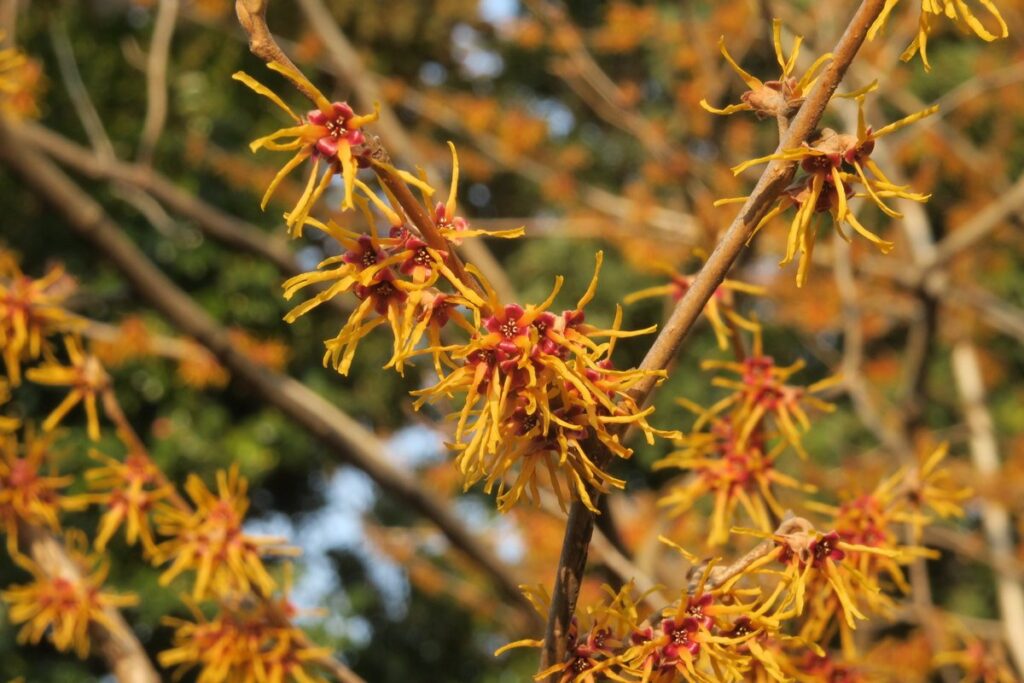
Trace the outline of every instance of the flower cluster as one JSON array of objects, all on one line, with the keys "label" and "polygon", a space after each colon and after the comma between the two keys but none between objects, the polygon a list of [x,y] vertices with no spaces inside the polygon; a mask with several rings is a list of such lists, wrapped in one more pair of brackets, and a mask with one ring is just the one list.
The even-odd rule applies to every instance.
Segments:
[{"label": "flower cluster", "polygon": [[27,428],[22,438],[12,434],[0,436],[0,516],[6,536],[8,553],[14,558],[21,555],[18,547],[19,525],[24,523],[42,526],[55,532],[60,530],[60,514],[66,510],[81,509],[82,505],[76,498],[64,495],[64,491],[73,481],[73,477],[44,472],[44,468],[52,465],[52,439],[48,437],[38,437]]},{"label": "flower cluster", "polygon": [[633,452],[620,441],[619,426],[634,425],[653,443],[653,437],[673,435],[651,427],[646,418],[652,410],[641,410],[628,391],[649,372],[615,369],[611,359],[616,339],[652,331],[622,331],[620,310],[611,328],[601,329],[586,323],[584,310],[596,292],[602,256],[599,251],[593,280],[574,308],[555,314],[549,310],[561,284],[560,277],[546,301],[525,307],[515,304],[500,306],[493,292],[488,292],[490,315],[480,320],[480,328],[467,343],[451,351],[454,368],[432,387],[417,391],[417,404],[463,394],[462,407],[456,414],[455,440],[456,460],[467,488],[482,480],[487,493],[496,488],[499,510],[506,510],[524,497],[539,503],[539,481],[551,487],[563,507],[567,500],[579,500],[594,510],[589,490],[604,492],[625,486],[623,481],[608,474],[601,453],[627,459]]},{"label": "flower cluster", "polygon": [[[23,624],[18,641],[36,644],[46,635],[58,649],[87,657],[97,631],[124,628],[111,620],[115,609],[137,603],[136,598],[105,591],[106,563],[72,548],[92,546],[101,554],[122,527],[128,545],[141,544],[144,557],[155,566],[166,566],[159,580],[165,585],[185,575],[193,598],[215,606],[219,612],[204,625],[176,623],[175,647],[160,656],[167,667],[203,667],[200,680],[321,681],[311,667],[323,667],[330,654],[311,646],[302,632],[290,622],[295,612],[281,596],[263,558],[295,554],[278,539],[252,536],[243,531],[247,485],[236,467],[218,473],[216,491],[210,491],[196,474],[189,478],[184,488],[192,503],[183,498],[155,464],[120,408],[100,356],[109,357],[116,363],[140,354],[181,349],[182,341],[151,336],[140,321],[132,320],[119,328],[130,343],[120,350],[101,345],[97,355],[76,335],[96,330],[96,324],[74,317],[63,307],[72,282],[56,267],[38,281],[19,272],[14,256],[0,249],[0,337],[7,375],[0,384],[0,400],[8,401],[9,387],[20,385],[21,375],[37,384],[70,388],[70,392],[43,423],[44,434],[38,437],[32,424],[6,417],[0,427],[0,514],[10,556],[34,578],[29,584],[14,586],[3,592],[13,624]],[[101,443],[100,405],[125,450],[119,458],[94,448],[89,454],[99,465],[85,471],[86,493],[67,493],[75,478],[55,472],[54,432],[78,403],[84,403],[89,438]],[[61,513],[93,506],[102,512],[91,543],[79,529],[67,532],[68,544],[52,537],[53,546],[64,545],[77,570],[48,561],[44,567],[33,560],[39,540],[62,530]],[[232,340],[266,365],[282,362],[284,350],[233,331]],[[232,632],[234,654],[222,645]]]},{"label": "flower cluster", "polygon": [[[752,236],[773,219],[791,208],[796,208],[790,227],[785,254],[779,265],[790,264],[800,252],[796,280],[798,287],[806,282],[818,233],[817,220],[819,215],[828,213],[839,236],[849,241],[845,225],[886,253],[895,245],[861,224],[851,204],[854,198],[866,198],[889,218],[902,218],[885,200],[897,198],[920,202],[927,201],[928,196],[913,192],[907,187],[893,183],[871,157],[878,140],[936,112],[939,107],[933,106],[876,130],[867,124],[864,109],[866,95],[875,89],[878,84],[873,84],[842,97],[856,100],[858,107],[857,134],[841,133],[825,127],[800,146],[743,162],[732,169],[737,175],[750,167],[772,161],[800,162],[800,173],[753,229]],[[785,122],[795,113],[809,84],[804,82],[824,63],[825,57],[817,60],[808,75],[796,83],[790,76],[801,39],[796,39],[791,59],[784,61],[780,43],[780,24],[774,24],[776,53],[783,70],[782,80],[763,83],[739,67],[722,45],[722,53],[751,89],[743,94],[743,103],[719,110],[704,103],[705,108],[714,113],[726,115],[741,111],[753,111],[761,117],[771,116]],[[746,196],[716,200],[716,206],[746,202]]]},{"label": "flower cluster", "polygon": [[41,278],[31,278],[20,271],[14,258],[5,253],[0,260],[0,339],[7,376],[11,386],[18,386],[21,381],[22,363],[39,359],[45,349],[49,348],[48,338],[54,334],[68,330],[74,326],[76,319],[63,308],[64,301],[74,292],[74,284],[61,267],[53,267]]},{"label": "flower cluster", "polygon": [[74,497],[77,502],[104,507],[94,544],[97,550],[102,553],[110,540],[123,524],[125,531],[125,537],[128,544],[133,545],[140,540],[145,551],[152,554],[156,549],[151,520],[152,514],[157,504],[171,496],[172,487],[163,479],[162,474],[145,453],[130,453],[121,461],[96,451],[90,455],[102,464],[85,472],[85,477],[91,492]]},{"label": "flower cluster", "polygon": [[[312,93],[319,109],[303,119],[292,114],[298,125],[253,142],[253,146],[298,151],[270,186],[265,202],[283,175],[307,158],[314,159],[312,175],[299,204],[285,217],[293,235],[309,225],[324,234],[340,252],[321,261],[316,270],[293,277],[283,284],[286,300],[304,290],[319,289],[285,316],[290,323],[327,301],[350,292],[359,302],[338,334],[327,341],[324,362],[345,375],[350,369],[360,340],[385,323],[393,333],[392,355],[386,366],[402,373],[415,356],[430,355],[438,380],[433,386],[416,392],[416,406],[459,397],[452,447],[467,488],[482,481],[485,491],[496,493],[498,509],[507,510],[524,497],[539,503],[541,487],[553,490],[561,505],[576,499],[595,510],[592,495],[625,485],[605,470],[611,457],[629,458],[632,451],[622,443],[620,433],[626,425],[636,425],[649,441],[668,434],[653,428],[629,391],[651,373],[615,368],[611,357],[618,338],[651,331],[627,332],[619,329],[620,312],[611,328],[601,329],[586,323],[584,309],[596,292],[598,272],[575,308],[556,314],[550,310],[562,281],[559,277],[550,297],[536,306],[502,303],[480,271],[462,264],[452,247],[473,236],[518,237],[522,230],[487,232],[473,229],[457,212],[458,157],[452,144],[453,170],[447,201],[429,205],[434,191],[425,181],[381,162],[368,148],[360,128],[373,117],[355,117],[346,105],[329,103],[304,77],[287,67],[270,64],[308,94]],[[370,232],[357,232],[308,215],[326,187],[331,173],[343,175],[346,190],[341,209],[360,208]],[[381,177],[380,194],[356,177],[356,166],[372,167]],[[242,73],[235,77],[291,113],[281,99]],[[317,185],[320,159],[340,158]],[[405,183],[421,191],[423,203],[398,194],[410,194]],[[374,209],[387,221],[386,232],[378,229]],[[469,339],[457,343],[451,335]]]},{"label": "flower cluster", "polygon": [[290,232],[299,236],[311,209],[324,193],[334,177],[341,177],[344,188],[343,209],[353,207],[353,193],[358,165],[368,165],[367,156],[369,149],[362,127],[377,118],[377,114],[357,115],[350,106],[342,102],[331,102],[300,72],[284,64],[271,62],[268,67],[296,82],[301,82],[316,108],[303,117],[296,114],[279,96],[244,72],[236,72],[233,77],[278,106],[293,120],[294,125],[255,140],[249,145],[253,151],[261,149],[294,152],[293,156],[280,170],[268,187],[260,204],[264,209],[278,186],[288,174],[308,160],[312,161],[308,179],[297,203],[289,214],[286,221]]},{"label": "flower cluster", "polygon": [[235,597],[226,597],[219,600],[218,611],[214,617],[208,619],[197,607],[192,606],[193,620],[169,618],[164,621],[175,629],[173,647],[160,653],[159,662],[164,668],[175,669],[176,678],[195,666],[201,667],[196,679],[200,683],[217,683],[223,681],[293,681],[297,683],[327,683],[324,679],[312,671],[317,663],[331,657],[328,650],[311,646],[302,632],[290,622],[297,610],[285,599],[258,601]]},{"label": "flower cluster", "polygon": [[[747,532],[765,539],[730,566],[713,560],[704,562],[675,546],[693,565],[691,584],[674,603],[652,612],[640,606],[651,601],[649,595],[634,597],[632,584],[616,592],[606,589],[610,600],[586,607],[585,617],[574,617],[569,632],[566,660],[536,674],[537,681],[556,674],[562,683],[605,680],[667,683],[725,681],[807,681],[858,680],[857,652],[850,634],[868,613],[885,614],[890,604],[884,597],[884,577],[925,551],[920,548],[904,546],[888,537],[857,544],[838,530],[821,533],[805,518],[789,517],[773,533]],[[841,661],[817,645],[829,642],[838,634],[844,646]],[[518,646],[541,647],[542,640],[521,640],[501,648],[497,654]],[[527,592],[538,610],[547,611],[544,593]]]},{"label": "flower cluster", "polygon": [[189,508],[163,503],[156,511],[157,532],[168,538],[155,547],[154,564],[171,563],[160,577],[161,584],[165,586],[185,571],[196,571],[191,595],[197,600],[213,595],[255,591],[263,595],[271,595],[276,584],[265,568],[261,558],[266,555],[295,555],[295,550],[282,545],[279,539],[250,536],[243,531],[242,525],[248,505],[246,495],[247,481],[239,476],[237,467],[217,472],[217,492],[210,491],[198,476],[191,475],[184,486],[195,507]]},{"label": "flower cluster", "polygon": [[46,634],[59,651],[74,651],[79,658],[87,658],[90,648],[89,629],[96,622],[108,628],[115,628],[106,611],[138,603],[136,596],[111,593],[102,589],[107,577],[108,565],[100,562],[95,558],[78,558],[82,577],[53,576],[31,560],[21,559],[18,563],[33,575],[33,581],[27,584],[12,586],[2,592],[3,599],[8,603],[10,620],[15,624],[24,624],[18,634],[18,643],[38,644]]},{"label": "flower cluster", "polygon": [[729,538],[729,531],[738,510],[742,510],[758,529],[766,532],[774,527],[785,512],[777,498],[776,486],[813,493],[814,488],[779,470],[776,462],[789,447],[806,459],[801,436],[811,425],[806,408],[829,412],[834,407],[813,395],[833,385],[837,378],[829,378],[804,387],[787,383],[804,366],[802,360],[781,368],[763,351],[760,331],[754,329],[752,352],[736,361],[706,361],[701,365],[706,369],[723,370],[737,377],[714,377],[712,384],[729,390],[729,394],[707,409],[683,399],[679,402],[698,416],[690,431],[677,440],[678,449],[656,464],[655,469],[678,470],[683,474],[659,503],[675,515],[685,514],[705,495],[713,497],[713,510],[707,542],[710,547],[722,544]]}]

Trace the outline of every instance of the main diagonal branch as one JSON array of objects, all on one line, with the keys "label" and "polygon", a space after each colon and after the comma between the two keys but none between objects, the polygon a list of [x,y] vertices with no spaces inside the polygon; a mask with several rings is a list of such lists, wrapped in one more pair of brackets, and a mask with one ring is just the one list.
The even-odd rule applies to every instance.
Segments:
[{"label": "main diagonal branch", "polygon": [[[665,370],[675,356],[682,341],[744,247],[758,222],[792,179],[796,163],[776,160],[767,167],[750,195],[684,296],[678,303],[644,359],[641,368],[645,370]],[[570,509],[553,591],[541,663],[541,671],[565,659],[567,636],[581,583],[594,524],[594,514],[580,503],[574,503]],[[833,51],[833,59],[796,115],[788,125],[779,145],[780,150],[793,149],[804,143],[816,129],[831,98],[864,41],[868,30],[883,8],[884,0],[863,0]],[[632,396],[640,405],[647,400],[657,381],[654,376],[649,376],[632,390]],[[592,491],[591,496],[596,499],[601,494]]]}]

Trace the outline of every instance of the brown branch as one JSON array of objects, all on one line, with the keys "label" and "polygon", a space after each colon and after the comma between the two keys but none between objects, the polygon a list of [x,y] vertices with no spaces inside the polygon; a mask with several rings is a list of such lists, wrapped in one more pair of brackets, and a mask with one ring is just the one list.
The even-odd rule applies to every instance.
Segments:
[{"label": "brown branch", "polygon": [[262,400],[274,406],[326,445],[337,458],[366,472],[381,488],[431,521],[442,531],[452,545],[486,573],[506,597],[532,615],[532,609],[520,593],[512,575],[487,547],[480,543],[443,501],[425,489],[415,477],[391,464],[383,445],[372,432],[301,383],[288,376],[259,366],[237,349],[224,329],[161,271],[122,232],[102,208],[56,166],[20,141],[17,134],[0,121],[0,156],[55,213],[78,235],[89,242],[122,273],[132,286],[176,327],[209,349],[233,375],[248,384]]},{"label": "brown branch", "polygon": [[[143,647],[119,611],[111,607],[104,607],[105,622],[93,621],[90,625],[90,641],[97,646],[100,654],[119,683],[157,683],[161,680],[149,659]],[[68,554],[63,544],[48,531],[36,525],[19,521],[18,528],[19,546],[50,578],[62,578],[74,584],[81,584],[85,578],[77,564]]]},{"label": "brown branch", "polygon": [[90,178],[133,185],[150,194],[176,214],[194,221],[202,232],[225,245],[255,254],[274,264],[283,274],[294,275],[303,272],[287,245],[286,239],[265,232],[254,225],[230,215],[194,196],[151,168],[139,164],[103,157],[41,125],[27,121],[19,124],[18,135],[64,165]]},{"label": "brown branch", "polygon": [[[795,166],[793,162],[773,161],[764,172],[752,192],[661,331],[641,365],[643,370],[660,370],[668,367],[684,338],[744,247],[757,223],[794,176]],[[566,637],[586,563],[587,551],[594,524],[593,514],[581,503],[574,503],[570,510],[550,608],[541,665],[541,670],[565,659]],[[863,0],[833,51],[833,60],[821,75],[812,91],[794,118],[779,146],[783,150],[796,148],[810,137],[816,128],[832,96],[864,41],[869,28],[883,7],[884,0]],[[632,398],[642,405],[658,381],[652,376],[638,384],[631,392]]]},{"label": "brown branch", "polygon": [[[956,343],[952,355],[953,376],[961,398],[962,408],[970,433],[970,453],[975,468],[982,476],[998,477],[1000,464],[994,424],[985,401],[985,390],[977,352],[972,342],[965,339]],[[1007,645],[1019,673],[1024,673],[1024,583],[1000,572],[996,579],[998,605]],[[1006,508],[990,500],[982,499],[982,521],[994,561],[1002,565],[1013,561],[1015,550],[1011,520]]]},{"label": "brown branch", "polygon": [[[301,73],[292,61],[280,48],[270,32],[265,20],[265,15],[269,0],[236,0],[235,5],[236,12],[239,22],[249,39],[249,48],[252,53],[267,63],[274,62],[286,67],[288,71]],[[321,98],[319,93],[310,89],[310,84],[302,80],[297,80],[286,74],[282,74],[304,95],[312,102],[318,102]]]},{"label": "brown branch", "polygon": [[136,158],[141,163],[149,166],[166,121],[168,104],[167,87],[167,71],[171,42],[176,24],[179,0],[160,0],[158,7],[146,65],[146,77],[147,107]]}]

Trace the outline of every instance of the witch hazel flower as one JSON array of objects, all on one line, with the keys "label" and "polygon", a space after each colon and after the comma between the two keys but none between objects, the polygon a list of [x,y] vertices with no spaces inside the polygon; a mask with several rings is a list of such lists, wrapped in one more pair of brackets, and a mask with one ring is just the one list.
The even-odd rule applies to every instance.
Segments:
[{"label": "witch hazel flower", "polygon": [[[727,371],[737,377],[717,376],[712,381],[713,385],[731,390],[730,394],[705,410],[699,410],[700,415],[692,428],[697,432],[717,416],[729,412],[733,415],[737,447],[744,448],[750,438],[760,439],[755,444],[764,441],[768,435],[766,428],[770,427],[803,458],[808,457],[802,445],[802,434],[810,428],[811,422],[806,408],[832,413],[834,406],[815,395],[840,382],[840,377],[835,375],[806,386],[789,384],[790,378],[805,367],[804,360],[798,360],[787,366],[779,366],[773,357],[764,353],[760,330],[753,333],[753,348],[751,353],[739,361],[708,360],[701,363],[702,369]],[[766,425],[767,417],[772,417],[772,425]]]},{"label": "witch hazel flower", "polygon": [[9,384],[15,388],[21,383],[22,363],[40,358],[44,350],[49,348],[48,337],[55,333],[74,329],[79,321],[62,306],[75,289],[75,283],[60,266],[51,267],[41,278],[34,278],[22,272],[13,258],[4,258],[10,254],[0,249],[0,344],[3,348],[3,359]]},{"label": "witch hazel flower", "polygon": [[[762,287],[726,278],[715,290],[702,312],[707,319],[715,335],[719,348],[723,350],[727,348],[730,339],[734,333],[732,327],[749,330],[757,328],[758,324],[742,315],[736,310],[736,296],[741,293],[752,295],[763,295],[766,290]],[[668,282],[643,289],[627,295],[623,300],[624,304],[629,305],[637,301],[649,298],[668,296],[673,301],[679,301],[691,287],[696,275],[685,275],[664,264],[655,264],[654,269],[668,278]]]},{"label": "witch hazel flower", "polygon": [[[267,67],[302,85],[310,94],[316,108],[302,116],[297,115],[279,96],[244,72],[236,72],[232,77],[280,107],[293,121],[293,125],[254,140],[249,146],[253,152],[262,149],[293,152],[293,156],[274,177],[261,200],[261,209],[265,207],[280,184],[294,169],[309,161],[310,171],[301,196],[285,219],[290,235],[299,236],[312,208],[326,190],[334,177],[341,177],[344,190],[341,210],[354,208],[353,197],[358,167],[367,165],[368,146],[362,128],[378,118],[378,112],[358,116],[347,103],[330,101],[300,72],[292,67],[276,62],[269,62]],[[420,182],[410,176],[407,180]]]},{"label": "witch hazel flower", "polygon": [[[774,207],[765,214],[752,231],[751,238],[770,221],[791,208],[797,208],[790,225],[785,254],[779,266],[790,264],[799,253],[796,281],[799,287],[806,282],[818,233],[817,217],[828,213],[839,236],[845,240],[851,241],[843,226],[848,227],[886,254],[895,246],[863,225],[852,210],[851,199],[864,197],[889,218],[901,218],[902,214],[889,206],[885,199],[897,198],[923,203],[930,197],[911,191],[908,187],[894,184],[871,157],[878,140],[937,112],[938,106],[930,107],[876,130],[866,123],[864,109],[865,96],[877,87],[877,83],[842,96],[856,100],[858,107],[858,121],[856,134],[843,134],[829,128],[822,129],[800,147],[745,161],[732,169],[736,175],[753,166],[779,160],[800,162],[801,175],[781,194]],[[715,206],[744,203],[746,196],[716,200]]]},{"label": "witch hazel flower", "polygon": [[812,87],[822,66],[832,58],[831,53],[823,55],[813,62],[802,77],[798,79],[793,76],[802,40],[799,36],[795,37],[789,58],[784,56],[781,35],[782,28],[780,20],[774,19],[773,24],[773,45],[776,58],[782,72],[778,79],[762,81],[744,70],[729,53],[725,45],[724,35],[719,41],[719,49],[728,63],[747,85],[749,89],[741,95],[741,103],[731,104],[722,109],[713,107],[703,98],[700,103],[701,107],[714,114],[725,115],[751,110],[760,118],[788,118],[794,115],[804,100],[805,95]]},{"label": "witch hazel flower", "polygon": [[740,444],[736,421],[732,418],[715,418],[708,425],[706,431],[698,431],[675,441],[680,448],[654,464],[654,470],[679,470],[682,475],[658,502],[659,506],[667,508],[671,516],[686,515],[703,496],[711,497],[713,505],[707,541],[708,546],[722,545],[730,539],[730,527],[741,510],[756,528],[769,532],[775,520],[784,516],[784,508],[778,501],[775,486],[812,493],[816,489],[779,470],[775,463],[785,449],[784,443],[767,450],[762,437],[751,438]]},{"label": "witch hazel flower", "polygon": [[95,624],[108,629],[117,628],[107,612],[114,609],[138,605],[138,596],[114,593],[103,589],[110,567],[96,558],[72,555],[81,572],[81,576],[54,575],[35,562],[26,558],[18,558],[18,564],[32,575],[32,581],[26,584],[13,585],[1,593],[12,623],[22,625],[17,637],[19,643],[38,644],[46,636],[60,652],[72,651],[81,659],[87,658],[92,647],[91,630]]},{"label": "witch hazel flower", "polygon": [[552,488],[563,507],[568,500],[579,500],[594,509],[588,489],[605,492],[625,483],[609,475],[598,463],[597,449],[605,450],[615,457],[629,458],[633,451],[622,444],[616,430],[627,424],[636,425],[652,443],[655,436],[675,435],[652,428],[646,420],[652,409],[641,409],[628,395],[629,389],[651,373],[634,369],[616,370],[610,360],[617,338],[651,331],[621,331],[621,309],[609,330],[586,324],[584,309],[595,294],[601,259],[598,253],[594,279],[575,307],[558,314],[549,311],[563,280],[557,277],[552,293],[538,305],[501,304],[484,279],[480,280],[487,292],[489,314],[478,320],[479,328],[466,344],[450,348],[450,359],[455,367],[432,387],[414,392],[417,409],[423,404],[460,395],[462,404],[452,417],[455,423],[452,447],[457,451],[456,461],[467,488],[483,480],[486,492],[497,486],[499,510],[506,510],[523,496],[538,502],[540,485]]}]

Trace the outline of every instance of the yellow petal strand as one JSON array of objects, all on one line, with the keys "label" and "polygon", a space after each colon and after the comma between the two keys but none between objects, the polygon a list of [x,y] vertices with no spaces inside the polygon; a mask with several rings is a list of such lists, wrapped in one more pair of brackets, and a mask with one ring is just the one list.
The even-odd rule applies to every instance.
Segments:
[{"label": "yellow petal strand", "polygon": [[593,298],[596,292],[600,270],[603,262],[603,251],[598,250],[595,255],[595,268],[594,273],[586,291],[577,303],[577,310],[582,310]]},{"label": "yellow petal strand", "polygon": [[338,157],[342,166],[342,170],[344,190],[344,195],[341,206],[342,211],[354,208],[353,195],[354,185],[356,178],[356,168],[348,142],[341,142],[338,148]]},{"label": "yellow petal strand", "polygon": [[300,90],[309,91],[303,93],[308,95],[312,94],[312,100],[315,106],[327,115],[332,112],[332,104],[314,84],[310,81],[296,68],[277,62],[270,62],[266,64],[268,68],[281,74],[300,87]]},{"label": "yellow petal strand", "polygon": [[876,139],[894,132],[908,125],[932,115],[936,113],[939,109],[939,105],[934,105],[930,107],[892,123],[874,132],[872,136]]},{"label": "yellow petal strand", "polygon": [[818,71],[825,63],[833,58],[833,54],[830,52],[822,55],[815,60],[805,73],[803,77],[799,80],[798,85],[800,90],[806,92],[815,79]]},{"label": "yellow petal strand", "polygon": [[261,210],[265,210],[266,206],[277,187],[288,174],[306,160],[310,155],[309,150],[303,150],[298,153],[281,168],[272,180],[261,200],[260,206]]},{"label": "yellow petal strand", "polygon": [[659,297],[671,294],[674,288],[672,284],[654,286],[631,293],[623,298],[623,303],[628,305],[642,299]]},{"label": "yellow petal strand", "polygon": [[369,123],[375,122],[379,119],[381,106],[379,102],[374,102],[374,113],[363,115],[353,115],[348,122],[348,127],[351,129],[358,129]]},{"label": "yellow petal strand", "polygon": [[883,253],[888,253],[894,247],[894,243],[889,241],[884,240],[874,233],[864,227],[859,221],[853,213],[848,213],[845,220],[860,234],[867,239],[878,246]]},{"label": "yellow petal strand", "polygon": [[446,215],[447,220],[451,221],[455,217],[457,193],[459,174],[459,163],[456,149],[454,144],[450,141],[447,142],[452,154],[452,176],[450,184],[449,195],[445,205]]},{"label": "yellow petal strand", "polygon": [[354,180],[354,186],[362,191],[366,197],[388,220],[391,226],[399,226],[403,224],[403,220],[399,216],[392,208],[385,203],[380,198],[372,189],[356,177]]},{"label": "yellow petal strand", "polygon": [[763,87],[763,83],[758,79],[743,69],[733,58],[728,51],[725,45],[725,37],[721,36],[719,42],[719,47],[722,54],[733,69],[744,81],[751,90]]},{"label": "yellow petal strand", "polygon": [[854,99],[861,98],[867,94],[877,90],[879,83],[877,79],[867,85],[847,93],[838,93],[834,96],[845,99]]},{"label": "yellow petal strand", "polygon": [[792,53],[783,68],[783,77],[789,77],[795,67],[797,59],[802,45],[803,37],[801,36],[795,36],[793,43]]},{"label": "yellow petal strand", "polygon": [[974,14],[963,0],[955,0],[957,8],[962,17],[963,22],[979,37],[988,42],[1008,36],[1008,30],[1006,24],[997,10],[990,2],[986,5],[985,0],[982,0],[982,3],[998,21],[1000,25],[1000,31],[999,36],[988,31],[978,18]]},{"label": "yellow petal strand", "polygon": [[848,212],[848,207],[845,187],[840,176],[839,168],[833,167],[831,170],[831,176],[834,184],[837,200],[837,210],[836,208],[837,219],[841,221],[845,217]]},{"label": "yellow petal strand", "polygon": [[561,288],[564,281],[564,277],[560,275],[556,276],[552,291],[546,299],[540,304],[536,306],[536,311],[541,311],[545,310],[552,305],[557,295]]},{"label": "yellow petal strand", "polygon": [[875,191],[872,185],[859,162],[854,161],[853,165],[861,181],[865,188],[867,193],[874,203],[880,210],[888,216],[894,218],[901,218],[902,214],[892,209],[885,204]]},{"label": "yellow petal strand", "polygon": [[512,649],[522,647],[543,647],[543,640],[524,639],[507,644],[497,649],[494,653],[495,657],[499,656]]},{"label": "yellow petal strand", "polygon": [[243,71],[238,71],[232,75],[232,79],[236,80],[242,83],[258,94],[262,95],[270,100],[289,115],[293,119],[297,122],[301,122],[301,118],[275,93],[268,88],[257,81]]},{"label": "yellow petal strand", "polygon": [[719,115],[730,115],[737,112],[744,111],[751,111],[752,107],[748,104],[744,103],[727,105],[725,108],[719,109],[712,106],[708,103],[706,99],[702,99],[699,104],[702,108],[711,113]]},{"label": "yellow petal strand", "polygon": [[783,54],[782,45],[782,38],[781,34],[782,28],[782,24],[780,19],[776,18],[772,20],[772,31],[774,52],[779,66],[783,71],[784,78],[787,74],[786,70],[787,62]]},{"label": "yellow petal strand", "polygon": [[873,40],[881,28],[885,25],[892,10],[899,2],[901,0],[886,0],[886,2],[878,17],[869,29],[867,36],[868,40]]}]

